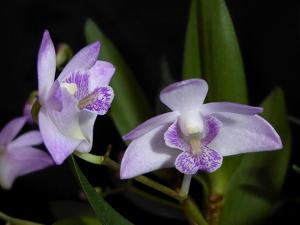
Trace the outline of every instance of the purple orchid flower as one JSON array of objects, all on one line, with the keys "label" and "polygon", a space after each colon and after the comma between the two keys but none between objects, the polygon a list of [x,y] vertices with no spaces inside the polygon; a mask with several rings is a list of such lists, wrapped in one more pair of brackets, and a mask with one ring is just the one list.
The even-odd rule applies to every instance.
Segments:
[{"label": "purple orchid flower", "polygon": [[145,173],[162,168],[171,167],[175,165],[176,169],[185,174],[191,175],[197,173],[199,170],[211,173],[218,169],[222,165],[223,156],[226,156],[249,152],[273,150],[282,148],[281,139],[274,129],[270,124],[257,114],[262,112],[262,108],[226,102],[218,102],[203,104],[205,98],[208,90],[208,85],[204,80],[198,79],[192,79],[175,83],[170,85],[161,91],[160,96],[161,101],[173,111],[151,118],[124,136],[123,139],[132,141],[129,145],[122,160],[120,174],[121,178],[126,179]]},{"label": "purple orchid flower", "polygon": [[113,89],[108,85],[114,73],[115,69],[111,63],[97,60],[100,49],[100,43],[96,42],[85,47],[76,54],[64,68],[56,80],[54,82],[56,67],[56,59],[54,47],[48,31],[45,31],[43,37],[38,56],[38,72],[39,100],[41,107],[38,117],[40,130],[45,144],[54,160],[56,164],[60,164],[71,154],[75,151],[84,152],[90,152],[93,140],[93,128],[97,115],[104,115],[109,109],[114,96]]},{"label": "purple orchid flower", "polygon": [[20,176],[39,170],[43,169],[49,166],[54,164],[52,158],[46,153],[31,146],[38,145],[42,143],[42,138],[39,131],[31,131],[26,133],[15,139],[14,139],[24,125],[26,121],[26,117],[24,116],[12,120],[1,130],[0,135],[0,186],[6,189],[10,189],[15,179]]}]

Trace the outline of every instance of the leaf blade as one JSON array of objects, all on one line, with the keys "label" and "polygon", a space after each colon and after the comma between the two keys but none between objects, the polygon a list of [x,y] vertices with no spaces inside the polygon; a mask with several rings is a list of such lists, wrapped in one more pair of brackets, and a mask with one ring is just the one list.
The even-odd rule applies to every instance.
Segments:
[{"label": "leaf blade", "polygon": [[69,160],[71,167],[74,172],[77,179],[83,191],[95,213],[101,222],[106,225],[116,225],[114,224],[123,225],[134,225],[116,211],[98,194],[97,194],[84,175],[77,164],[75,159],[72,155]]},{"label": "leaf blade", "polygon": [[111,82],[111,86],[113,87],[115,94],[115,98],[113,102],[111,107],[110,114],[113,120],[116,125],[119,132],[122,135],[128,132],[135,127],[140,123],[151,116],[152,112],[151,107],[145,95],[135,79],[129,67],[123,59],[121,55],[117,49],[113,44],[97,26],[91,19],[87,19],[85,26],[85,34],[87,42],[90,43],[98,40],[102,43],[101,48],[100,56],[102,60],[106,60],[110,62],[116,66],[116,71]]}]

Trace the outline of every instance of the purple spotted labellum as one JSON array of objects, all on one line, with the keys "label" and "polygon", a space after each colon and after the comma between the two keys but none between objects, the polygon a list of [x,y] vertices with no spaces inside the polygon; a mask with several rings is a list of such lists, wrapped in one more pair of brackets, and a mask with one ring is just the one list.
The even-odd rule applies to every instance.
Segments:
[{"label": "purple spotted labellum", "polygon": [[97,115],[104,115],[109,109],[114,96],[113,89],[108,85],[114,73],[115,69],[111,63],[97,60],[100,49],[100,43],[96,42],[85,47],[78,52],[63,69],[55,81],[56,61],[54,47],[48,31],[45,31],[43,37],[38,56],[38,70],[39,100],[41,107],[39,114],[39,126],[44,142],[56,164],[60,164],[71,154],[75,151],[84,152],[90,152],[93,140],[93,128]]},{"label": "purple spotted labellum", "polygon": [[46,153],[32,146],[42,144],[42,138],[39,131],[31,131],[24,134],[16,138],[15,138],[24,125],[26,121],[26,116],[16,118],[11,121],[1,130],[0,135],[0,186],[6,189],[10,189],[14,181],[18,177],[42,169],[54,164],[52,158]]},{"label": "purple spotted labellum", "polygon": [[162,168],[171,167],[175,166],[177,170],[185,174],[191,175],[201,171],[212,173],[222,165],[223,156],[226,156],[249,152],[253,152],[273,150],[282,148],[281,139],[272,126],[265,120],[257,114],[262,112],[262,108],[226,102],[203,103],[208,90],[208,85],[203,79],[192,79],[175,83],[170,85],[161,91],[160,96],[161,101],[173,111],[151,118],[124,136],[123,139],[132,141],[129,145],[122,160],[120,175],[123,179],[131,178],[138,175]]}]

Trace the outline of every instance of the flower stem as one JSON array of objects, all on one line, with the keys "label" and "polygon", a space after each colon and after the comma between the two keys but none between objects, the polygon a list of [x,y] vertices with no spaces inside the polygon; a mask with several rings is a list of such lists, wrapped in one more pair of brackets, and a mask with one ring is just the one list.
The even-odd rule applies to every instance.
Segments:
[{"label": "flower stem", "polygon": [[12,224],[19,225],[44,225],[42,224],[33,222],[25,220],[23,220],[11,217],[7,215],[2,212],[0,212],[0,219],[1,219]]},{"label": "flower stem", "polygon": [[[134,178],[133,179],[141,183],[158,191],[175,199],[179,201],[185,200],[183,199],[187,197],[181,197],[178,193],[170,188],[163,185],[151,179],[141,175]],[[92,154],[86,153],[80,153],[76,152],[75,155],[80,158],[84,160],[93,164],[102,165],[104,165],[113,170],[118,171],[120,167],[120,165],[116,162],[109,158],[107,155],[103,156],[97,156]]]},{"label": "flower stem", "polygon": [[184,174],[184,175],[181,188],[179,192],[179,195],[183,197],[184,198],[186,198],[188,195],[189,190],[192,177],[192,175],[190,175]]},{"label": "flower stem", "polygon": [[208,225],[208,224],[201,213],[194,201],[190,198],[186,198],[182,203],[181,205],[182,205],[183,210],[187,217],[190,223],[190,224],[197,225]]}]

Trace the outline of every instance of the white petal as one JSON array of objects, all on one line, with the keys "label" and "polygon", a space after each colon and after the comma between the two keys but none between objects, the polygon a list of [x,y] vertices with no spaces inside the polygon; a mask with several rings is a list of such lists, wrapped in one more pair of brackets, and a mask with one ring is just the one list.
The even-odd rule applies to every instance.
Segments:
[{"label": "white petal", "polygon": [[192,110],[199,109],[204,101],[208,90],[208,86],[205,80],[199,79],[189,79],[191,80],[186,80],[179,82],[174,83],[168,86],[161,91],[160,96],[160,100],[167,106],[174,111],[187,111]]},{"label": "white petal", "polygon": [[175,160],[177,156],[181,151],[176,149],[172,149],[166,146],[164,139],[164,133],[170,124],[157,127],[140,137],[131,142],[126,151],[124,155],[122,160],[121,165],[120,175],[121,179],[127,179],[162,168],[174,167]]},{"label": "white petal", "polygon": [[233,155],[248,152],[252,152],[273,150],[282,148],[282,144],[279,136],[272,126],[265,120],[261,117],[257,115],[246,115],[230,113],[215,113],[214,116],[222,122],[222,126],[218,134],[212,142],[208,146],[217,151],[224,156]]}]

